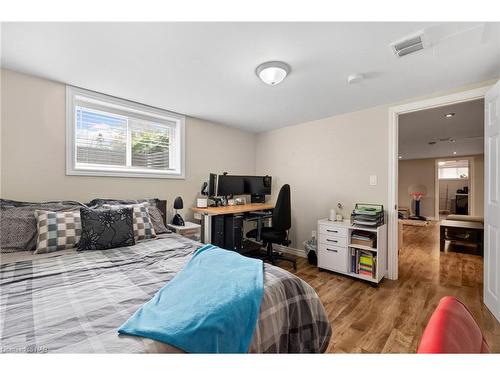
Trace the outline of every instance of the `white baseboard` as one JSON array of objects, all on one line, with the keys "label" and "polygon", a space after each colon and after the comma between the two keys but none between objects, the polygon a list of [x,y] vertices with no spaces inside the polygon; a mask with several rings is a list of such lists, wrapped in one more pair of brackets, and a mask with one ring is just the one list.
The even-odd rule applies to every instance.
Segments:
[{"label": "white baseboard", "polygon": [[295,248],[283,246],[281,245],[273,244],[273,249],[277,251],[282,251],[280,252],[286,253],[292,255],[299,256],[297,257],[307,258],[307,254],[306,254],[305,250],[303,250]]}]

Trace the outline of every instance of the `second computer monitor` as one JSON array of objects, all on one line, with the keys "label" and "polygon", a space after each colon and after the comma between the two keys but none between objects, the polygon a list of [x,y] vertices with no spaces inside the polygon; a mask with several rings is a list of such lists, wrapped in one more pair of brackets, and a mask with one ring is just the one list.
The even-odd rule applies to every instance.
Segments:
[{"label": "second computer monitor", "polygon": [[218,196],[241,195],[245,194],[244,183],[242,176],[228,175],[219,175],[218,180],[218,185],[217,189],[218,193]]},{"label": "second computer monitor", "polygon": [[244,180],[244,184],[245,194],[256,195],[271,195],[272,176],[242,176]]}]

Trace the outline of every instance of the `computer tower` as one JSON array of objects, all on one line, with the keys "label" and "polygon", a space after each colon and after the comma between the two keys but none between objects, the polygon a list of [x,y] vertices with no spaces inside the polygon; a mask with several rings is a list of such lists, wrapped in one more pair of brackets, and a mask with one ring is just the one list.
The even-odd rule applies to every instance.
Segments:
[{"label": "computer tower", "polygon": [[225,246],[224,240],[225,236],[225,223],[224,216],[222,215],[212,216],[212,244],[219,247],[224,248]]},{"label": "computer tower", "polygon": [[225,215],[224,218],[224,232],[225,236],[224,247],[225,249],[232,250],[240,252],[242,248],[243,226],[243,217],[239,215]]}]

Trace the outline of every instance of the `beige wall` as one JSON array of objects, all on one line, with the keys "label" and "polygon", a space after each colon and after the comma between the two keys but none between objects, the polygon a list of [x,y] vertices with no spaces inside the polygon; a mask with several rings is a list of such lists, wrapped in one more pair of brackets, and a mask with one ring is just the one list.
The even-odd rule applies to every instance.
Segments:
[{"label": "beige wall", "polygon": [[417,159],[415,160],[400,160],[398,164],[398,206],[410,208],[412,214],[414,214],[414,208],[412,205],[412,199],[408,193],[408,188],[414,184],[423,184],[427,189],[427,193],[421,200],[421,209],[420,214],[425,217],[432,218],[435,216],[435,159]]},{"label": "beige wall", "polygon": [[[273,175],[274,195],[284,183],[290,184],[292,196],[292,229],[290,234],[293,246],[302,248],[302,242],[311,237],[311,231],[316,229],[316,223],[319,218],[327,217],[330,209],[335,207],[338,201],[344,205],[343,215],[348,218],[355,203],[377,203],[386,204],[388,171],[387,164],[387,149],[388,145],[387,124],[388,114],[385,106],[366,110],[307,123],[260,134],[257,143],[257,173]],[[378,175],[378,183],[375,187],[369,185],[369,175]]]},{"label": "beige wall", "polygon": [[[421,210],[421,215],[430,218],[434,218],[438,219],[435,214],[435,165],[436,161],[444,158],[430,158],[426,159],[400,160],[398,164],[398,205],[412,208],[411,202],[411,198],[408,193],[408,187],[413,184],[424,184],[427,188],[427,195],[422,199]],[[463,156],[456,158],[450,157],[445,160],[460,159],[469,159],[471,163],[473,172],[473,184],[474,204],[469,206],[471,215],[483,216],[484,210],[484,154],[479,155]],[[456,190],[465,186],[469,186],[469,182],[461,180],[440,180],[440,195],[444,197],[443,189],[447,184],[449,192],[448,195],[454,197]]]},{"label": "beige wall", "polygon": [[[86,201],[96,197],[131,198],[157,197],[168,200],[170,206],[177,195],[183,196],[186,208],[192,205],[201,187],[202,182],[208,178],[209,172],[221,173],[225,171],[232,173],[255,174],[255,146],[256,138],[254,134],[190,117],[186,117],[186,180],[162,179],[65,176],[65,85],[2,69],[1,103],[2,107],[1,119],[2,123],[1,140],[1,185],[3,198],[28,201],[39,201],[55,199],[70,199]],[[190,210],[184,209],[186,215]]]},{"label": "beige wall", "polygon": [[473,185],[474,193],[474,212],[471,214],[478,216],[484,216],[484,155],[485,154],[474,156],[474,187]]},{"label": "beige wall", "polygon": [[[275,198],[281,185],[288,182],[291,186],[292,200],[292,228],[291,232],[292,246],[303,248],[302,242],[311,237],[311,231],[316,229],[317,218],[327,217],[330,208],[335,207],[337,202],[342,202],[344,206],[344,216],[348,217],[356,202],[367,203],[380,203],[386,207],[388,195],[388,152],[389,108],[397,105],[445,95],[493,84],[496,80],[492,80],[409,100],[287,127],[259,134],[257,138],[256,169],[258,174],[271,174],[273,178],[273,194]],[[377,175],[379,183],[375,186],[369,185],[369,175]]]}]

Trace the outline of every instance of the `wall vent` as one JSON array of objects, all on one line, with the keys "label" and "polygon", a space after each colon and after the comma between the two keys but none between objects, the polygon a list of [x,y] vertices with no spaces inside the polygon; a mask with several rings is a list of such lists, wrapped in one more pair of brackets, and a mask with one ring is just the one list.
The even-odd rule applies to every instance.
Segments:
[{"label": "wall vent", "polygon": [[413,36],[391,44],[392,49],[395,54],[400,57],[410,54],[423,49],[424,47],[424,43],[421,35]]}]

